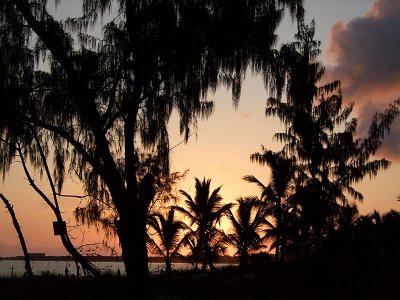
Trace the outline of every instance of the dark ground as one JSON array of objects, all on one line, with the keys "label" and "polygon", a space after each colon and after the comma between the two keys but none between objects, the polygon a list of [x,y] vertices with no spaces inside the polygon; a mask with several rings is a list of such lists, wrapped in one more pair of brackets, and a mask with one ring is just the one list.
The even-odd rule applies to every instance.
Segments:
[{"label": "dark ground", "polygon": [[[151,278],[151,283],[156,299],[194,299],[205,300],[216,299],[220,300],[253,299],[293,299],[297,300],[328,299],[338,299],[342,300],[351,299],[400,299],[400,272],[398,264],[385,262],[365,263],[355,263],[351,261],[343,262],[319,263],[291,262],[278,265],[270,262],[260,262],[253,265],[243,274],[236,266],[218,270],[213,273],[202,273],[191,271],[175,273],[171,276],[156,276]],[[127,297],[127,286],[124,278],[120,278],[113,276],[105,276],[99,279],[89,278],[67,278],[60,276],[40,276],[32,279],[22,278],[0,278],[0,300],[35,299],[41,300],[58,299],[141,299],[141,297]]]}]

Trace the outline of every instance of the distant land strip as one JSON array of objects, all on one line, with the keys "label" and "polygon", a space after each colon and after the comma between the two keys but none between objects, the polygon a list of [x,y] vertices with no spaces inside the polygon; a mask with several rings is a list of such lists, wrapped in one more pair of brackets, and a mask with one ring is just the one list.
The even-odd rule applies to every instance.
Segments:
[{"label": "distant land strip", "polygon": [[[34,254],[30,254],[30,260],[35,261],[72,261],[74,260],[72,256],[48,256],[41,254],[40,255]],[[113,262],[111,261],[123,262],[122,256],[105,256],[98,255],[94,256],[85,256],[90,261],[96,262],[100,261]],[[231,263],[235,264],[238,263],[238,258],[230,256],[224,256],[217,259],[215,263]],[[188,258],[184,257],[176,257],[172,259],[172,263],[189,263],[191,262]],[[149,263],[163,263],[165,262],[163,257],[149,257]],[[12,257],[0,257],[0,260],[24,260],[24,256],[14,256]]]}]

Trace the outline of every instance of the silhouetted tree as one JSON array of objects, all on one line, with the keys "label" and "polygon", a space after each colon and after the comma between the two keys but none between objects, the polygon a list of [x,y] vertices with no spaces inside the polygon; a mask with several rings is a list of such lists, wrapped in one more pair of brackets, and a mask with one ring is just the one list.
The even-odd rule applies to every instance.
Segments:
[{"label": "silhouetted tree", "polygon": [[347,246],[349,253],[347,257],[349,261],[360,261],[365,264],[367,262],[375,261],[382,258],[383,256],[382,248],[379,240],[379,236],[378,229],[376,225],[376,214],[372,213],[364,215],[360,215],[355,221],[352,226],[351,231],[351,239],[349,239],[349,243]]},{"label": "silhouetted tree", "polygon": [[32,268],[30,261],[30,257],[22,231],[17,218],[14,211],[13,207],[10,203],[8,199],[2,194],[0,194],[0,197],[5,205],[9,213],[13,223],[13,225],[18,235],[25,261],[25,270],[26,274],[30,277],[33,277],[33,273]]},{"label": "silhouetted tree", "polygon": [[206,267],[204,268],[204,263],[202,269],[204,270],[208,268],[211,271],[215,271],[215,263],[217,262],[218,258],[226,254],[227,249],[229,244],[229,239],[225,232],[217,227],[213,227],[208,235],[208,242],[205,246],[205,249],[203,254],[204,256],[203,263],[206,261]]},{"label": "silhouetted tree", "polygon": [[[83,268],[84,272],[88,271],[95,276],[99,276],[102,272],[84,256],[78,250],[73,244],[72,242],[65,224],[59,204],[59,194],[61,191],[61,185],[59,185],[58,190],[53,179],[53,176],[57,178],[57,172],[52,176],[46,157],[45,151],[37,134],[34,132],[34,143],[27,148],[34,147],[34,149],[25,149],[19,146],[17,148],[18,156],[20,160],[27,179],[30,185],[52,211],[56,219],[56,223],[59,228],[57,233],[60,237],[62,243],[64,247],[73,258],[77,266],[77,273],[79,274],[79,263]],[[32,163],[37,166],[41,165],[51,191],[51,196],[47,196],[45,192],[42,189],[35,181],[28,169],[28,165],[25,156],[30,154],[31,161],[36,160]],[[60,165],[63,162],[59,161]],[[36,153],[37,157],[34,157]],[[58,168],[62,170],[62,167]]]},{"label": "silhouetted tree", "polygon": [[323,250],[324,254],[330,258],[344,259],[349,258],[349,259],[355,255],[355,250],[356,246],[354,243],[354,231],[355,225],[359,217],[360,217],[356,203],[351,204],[347,203],[344,205],[339,205],[337,210],[332,219],[331,223],[327,232],[327,237],[324,242],[323,246]]},{"label": "silhouetted tree", "polygon": [[335,230],[340,232],[347,236],[351,230],[351,228],[354,224],[359,216],[357,205],[354,203],[352,204],[346,204],[342,206],[339,206],[339,209],[336,214],[335,223]]},{"label": "silhouetted tree", "polygon": [[239,256],[240,267],[244,269],[247,267],[248,263],[249,255],[266,246],[263,243],[263,238],[266,236],[262,233],[269,224],[266,220],[266,210],[261,200],[256,197],[237,198],[238,206],[235,213],[230,209],[227,216],[230,221],[231,225],[230,233],[228,234],[229,242],[236,250],[235,255]]},{"label": "silhouetted tree", "polygon": [[203,270],[206,270],[210,260],[210,255],[216,252],[222,233],[216,233],[219,231],[216,227],[220,222],[222,217],[225,216],[228,211],[232,206],[232,203],[226,204],[222,204],[222,198],[219,193],[221,186],[215,189],[211,192],[210,186],[211,184],[211,179],[204,179],[201,181],[197,178],[195,178],[195,193],[194,197],[190,196],[187,192],[180,190],[180,192],[185,198],[186,208],[179,206],[174,207],[176,210],[183,214],[183,217],[188,220],[190,227],[193,227],[193,233],[189,233],[191,237],[196,239],[194,252],[194,256],[201,260]]},{"label": "silhouetted tree", "polygon": [[[162,214],[168,204],[177,203],[179,199],[177,193],[176,184],[186,176],[187,172],[175,172],[164,174],[157,168],[158,161],[153,154],[142,154],[141,157],[140,167],[138,173],[138,180],[141,190],[147,191],[151,198],[147,213],[149,221],[156,215]],[[97,228],[100,224],[105,236],[103,243],[107,243],[110,238],[115,238],[117,233],[114,220],[118,218],[118,213],[110,197],[105,197],[102,201],[95,197],[90,197],[84,206],[77,207],[74,211],[75,218],[79,224],[84,224]]]},{"label": "silhouetted tree", "polygon": [[265,151],[252,154],[250,159],[262,165],[268,165],[271,171],[269,183],[266,187],[258,179],[251,175],[244,176],[244,180],[251,183],[255,183],[262,190],[261,198],[266,208],[266,216],[273,217],[273,223],[270,223],[270,227],[266,230],[269,237],[273,237],[274,241],[272,245],[275,249],[275,261],[283,260],[290,230],[297,212],[296,206],[290,200],[294,192],[294,184],[296,167],[295,160],[285,157],[285,153],[277,153],[263,149]]},{"label": "silhouetted tree", "polygon": [[[324,70],[316,60],[320,52],[318,42],[314,40],[314,22],[309,26],[300,23],[296,42],[283,46],[276,54],[276,64],[272,67],[276,73],[274,85],[276,89],[277,98],[269,98],[267,102],[266,116],[278,116],[285,125],[285,132],[274,134],[277,140],[284,143],[283,152],[296,163],[296,190],[293,198],[301,212],[302,223],[301,234],[306,252],[314,251],[319,252],[321,247],[321,241],[327,232],[329,225],[340,205],[347,205],[349,196],[357,200],[363,200],[362,195],[353,188],[352,184],[361,181],[365,176],[374,177],[379,170],[388,168],[390,164],[386,159],[371,160],[372,156],[379,147],[385,134],[394,118],[399,112],[399,101],[395,101],[384,113],[378,114],[374,117],[369,134],[365,139],[356,139],[357,118],[348,120],[352,113],[353,103],[343,107],[339,80],[319,87],[318,83],[324,74]],[[284,102],[281,95],[286,92]]]},{"label": "silhouetted tree", "polygon": [[399,262],[400,240],[399,241],[400,231],[400,212],[392,209],[381,216],[379,213],[374,214],[375,219],[375,223],[377,227],[378,236],[382,251],[386,259],[390,262]]},{"label": "silhouetted tree", "polygon": [[184,245],[184,230],[186,226],[183,222],[175,218],[175,209],[169,209],[166,215],[158,213],[150,215],[148,223],[150,228],[148,229],[154,231],[153,235],[150,232],[148,242],[150,250],[152,253],[164,258],[166,266],[166,273],[169,274],[172,272],[172,257],[181,256],[179,252]]},{"label": "silhouetted tree", "polygon": [[[293,16],[302,17],[301,0],[258,1],[97,1],[82,0],[83,17],[60,22],[47,12],[46,1],[5,0],[0,2],[0,47],[2,52],[0,92],[7,97],[2,101],[1,134],[18,135],[25,133],[24,125],[31,124],[43,128],[49,137],[57,141],[55,151],[65,151],[64,164],[70,164],[60,171],[72,170],[85,183],[87,188],[99,193],[90,195],[95,198],[109,197],[119,215],[114,221],[121,247],[127,275],[136,291],[146,290],[149,276],[146,241],[146,228],[149,199],[139,199],[138,152],[153,147],[157,149],[161,168],[168,173],[168,139],[167,124],[174,107],[180,115],[180,132],[187,137],[198,116],[208,117],[212,111],[212,104],[206,101],[207,93],[215,90],[221,84],[231,87],[234,103],[239,102],[241,82],[249,65],[257,74],[268,70],[273,58],[268,51],[276,40],[275,31],[287,7]],[[88,35],[85,30],[96,23],[109,10],[113,11],[115,18],[103,26],[103,37],[99,39]],[[50,70],[34,71],[34,57],[44,59]],[[7,122],[12,119],[18,119],[23,125],[13,128]],[[36,43],[30,39],[35,33]]]},{"label": "silhouetted tree", "polygon": [[[65,224],[59,205],[59,194],[62,188],[62,180],[58,176],[64,176],[56,171],[51,173],[48,161],[47,160],[49,148],[46,139],[37,129],[28,125],[23,136],[9,136],[7,140],[0,138],[0,147],[1,151],[0,160],[0,165],[4,172],[12,161],[17,158],[21,164],[24,173],[30,185],[34,190],[43,200],[51,210],[56,220],[56,224]],[[92,275],[99,276],[101,271],[95,266],[89,262],[87,258],[82,255],[72,243],[69,234],[65,227],[59,234],[62,243],[65,248],[74,259],[77,264],[81,264],[85,271],[89,271]],[[28,166],[29,163],[40,171],[40,177],[46,181],[41,184],[37,183]],[[53,164],[58,165],[57,170],[61,170],[64,168],[62,158],[62,154],[56,153]],[[47,186],[51,192],[51,196],[47,195],[45,189]],[[17,127],[21,125],[16,120],[15,125]]]},{"label": "silhouetted tree", "polygon": [[198,241],[195,230],[189,227],[188,226],[188,230],[185,235],[184,240],[185,247],[187,248],[189,252],[186,256],[190,262],[190,263],[194,265],[195,270],[198,270],[199,263],[201,263],[200,258],[199,248],[198,245]]}]

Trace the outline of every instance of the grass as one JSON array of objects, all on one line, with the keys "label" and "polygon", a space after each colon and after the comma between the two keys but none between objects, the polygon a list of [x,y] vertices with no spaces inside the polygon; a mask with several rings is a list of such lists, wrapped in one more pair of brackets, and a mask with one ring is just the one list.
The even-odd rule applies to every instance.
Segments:
[{"label": "grass", "polygon": [[[310,300],[315,299],[338,299],[342,300],[349,299],[399,299],[400,291],[399,265],[384,263],[353,263],[349,262],[321,263],[289,262],[278,265],[271,263],[259,263],[249,267],[246,272],[242,272],[236,267],[229,267],[220,269],[215,272],[206,274],[194,271],[176,272],[171,276],[160,275],[151,277],[151,285],[156,299],[183,299],[204,300],[282,299]],[[126,299],[128,289],[126,279],[107,275],[101,278],[66,278],[62,276],[50,276],[46,275],[33,278],[0,278],[0,299],[36,299],[40,300],[55,299]],[[139,296],[132,299],[140,299]]]}]

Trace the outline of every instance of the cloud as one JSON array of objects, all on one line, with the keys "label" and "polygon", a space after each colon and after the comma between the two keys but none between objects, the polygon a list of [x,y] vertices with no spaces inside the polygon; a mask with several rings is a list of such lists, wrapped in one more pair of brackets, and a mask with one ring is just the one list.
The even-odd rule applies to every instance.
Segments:
[{"label": "cloud", "polygon": [[[360,132],[365,133],[374,112],[382,112],[394,100],[400,97],[400,0],[379,0],[374,2],[373,6],[365,16],[354,19],[347,23],[343,22],[338,22],[331,28],[328,45],[325,55],[325,60],[327,64],[327,80],[341,79],[344,101],[355,101],[355,112],[359,120]],[[398,118],[393,125],[390,136],[385,140],[380,154],[386,154],[388,159],[400,161],[400,121]]]}]

